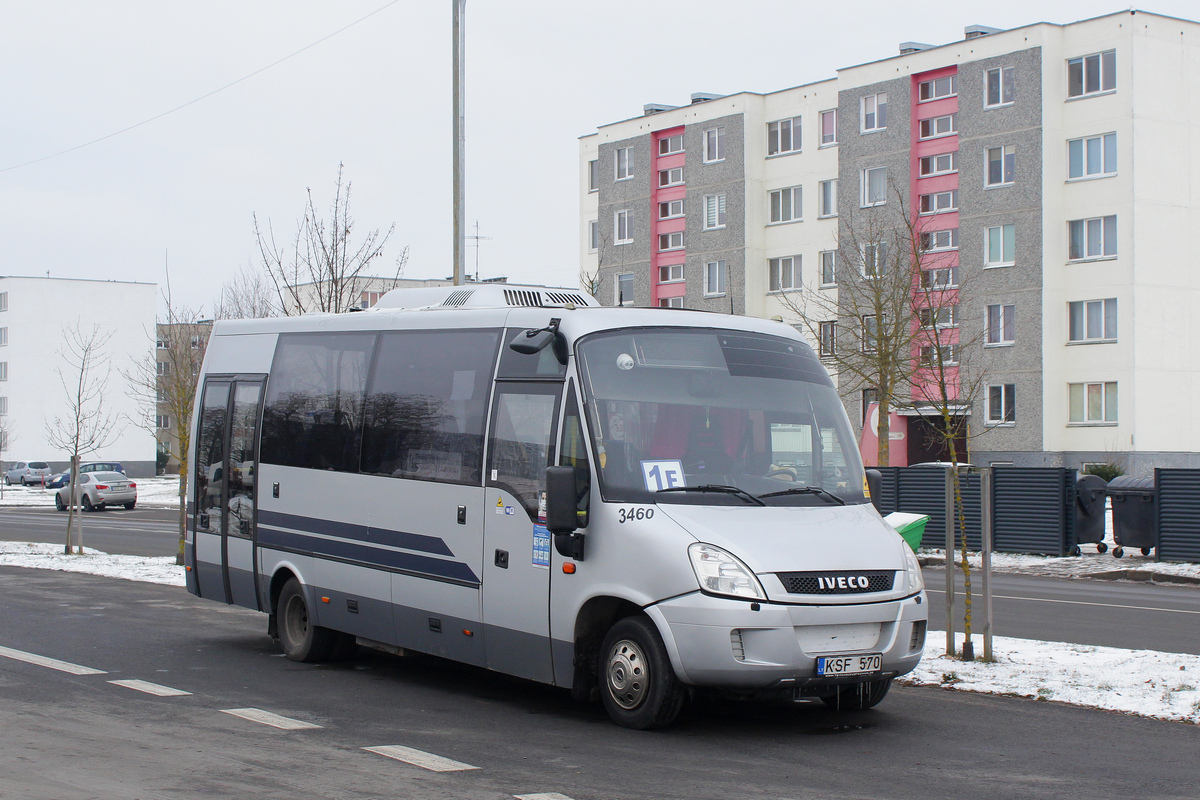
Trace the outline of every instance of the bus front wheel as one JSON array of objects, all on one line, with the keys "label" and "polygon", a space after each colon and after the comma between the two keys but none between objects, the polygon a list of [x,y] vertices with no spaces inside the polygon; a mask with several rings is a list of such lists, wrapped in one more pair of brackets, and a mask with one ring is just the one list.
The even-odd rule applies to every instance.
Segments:
[{"label": "bus front wheel", "polygon": [[299,662],[313,662],[326,660],[337,641],[336,632],[316,625],[312,622],[302,584],[294,578],[290,578],[284,586],[280,594],[278,604],[278,632],[280,643],[285,655],[291,660]]},{"label": "bus front wheel", "polygon": [[606,709],[613,720],[621,726],[641,730],[665,727],[673,722],[683,707],[688,692],[674,673],[665,647],[653,623],[646,617],[635,616],[622,619],[615,623],[606,636],[600,652],[600,691]]}]

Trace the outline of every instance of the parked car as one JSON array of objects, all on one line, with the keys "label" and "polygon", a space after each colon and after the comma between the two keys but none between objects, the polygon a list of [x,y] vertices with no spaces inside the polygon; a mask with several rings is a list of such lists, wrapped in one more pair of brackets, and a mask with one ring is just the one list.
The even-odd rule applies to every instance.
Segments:
[{"label": "parked car", "polygon": [[[136,483],[128,479],[124,474],[113,471],[106,471],[85,473],[81,471],[77,484],[79,502],[84,511],[100,510],[109,505],[123,505],[127,509],[134,509],[137,498]],[[57,490],[55,496],[56,509],[62,511],[67,509],[71,487],[68,483]]]},{"label": "parked car", "polygon": [[[80,470],[81,474],[93,472],[104,472],[111,471],[125,474],[123,467],[119,462],[86,462],[81,465]],[[69,470],[53,475],[46,484],[48,488],[59,488],[68,484],[70,479],[71,472]]]},{"label": "parked car", "polygon": [[48,463],[43,461],[20,461],[13,464],[9,469],[5,471],[4,478],[6,486],[18,482],[22,485],[35,484],[40,484],[44,478],[49,479],[51,472]]}]

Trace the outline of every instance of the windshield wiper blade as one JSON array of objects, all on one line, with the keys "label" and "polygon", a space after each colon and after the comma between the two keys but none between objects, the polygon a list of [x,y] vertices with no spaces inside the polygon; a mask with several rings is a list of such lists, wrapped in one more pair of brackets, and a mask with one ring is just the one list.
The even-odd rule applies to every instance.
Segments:
[{"label": "windshield wiper blade", "polygon": [[846,505],[845,500],[829,491],[818,487],[808,486],[806,487],[795,487],[783,490],[766,493],[759,496],[761,498],[765,498],[788,495],[816,495],[833,501],[840,505]]},{"label": "windshield wiper blade", "polygon": [[674,492],[694,492],[717,493],[734,495],[760,506],[766,506],[765,502],[755,495],[735,486],[723,485],[700,485],[698,486],[687,486],[671,487],[657,490],[657,493]]}]

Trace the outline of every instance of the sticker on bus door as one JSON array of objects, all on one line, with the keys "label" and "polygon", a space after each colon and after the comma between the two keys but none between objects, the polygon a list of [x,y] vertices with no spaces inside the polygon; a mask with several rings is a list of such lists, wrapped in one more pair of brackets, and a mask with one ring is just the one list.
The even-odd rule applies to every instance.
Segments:
[{"label": "sticker on bus door", "polygon": [[656,492],[664,489],[682,486],[686,485],[684,472],[681,460],[650,460],[640,462],[647,491]]}]

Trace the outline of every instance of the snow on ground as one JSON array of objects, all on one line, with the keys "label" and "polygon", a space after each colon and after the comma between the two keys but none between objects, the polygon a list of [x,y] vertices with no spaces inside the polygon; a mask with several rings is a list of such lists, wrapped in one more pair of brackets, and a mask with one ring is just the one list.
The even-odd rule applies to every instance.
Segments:
[{"label": "snow on ground", "polygon": [[[162,476],[151,478],[134,478],[137,485],[137,502],[139,506],[159,508],[179,508],[178,493],[179,481],[178,476]],[[56,489],[43,489],[39,486],[27,486],[14,485],[0,487],[0,507],[54,507]]]},{"label": "snow on ground", "polygon": [[175,557],[150,557],[106,554],[94,549],[85,547],[83,555],[65,555],[63,545],[57,544],[14,542],[0,542],[0,565],[74,572],[131,580],[178,586],[185,586],[184,568],[175,564]]},{"label": "snow on ground", "polygon": [[[951,690],[1003,694],[1091,707],[1156,718],[1200,724],[1200,656],[1010,638],[995,636],[993,644],[995,663],[967,662],[945,656],[945,633],[929,631],[923,658],[916,670],[899,680],[903,684],[942,687]],[[982,636],[974,636],[976,656],[982,654]]]}]

